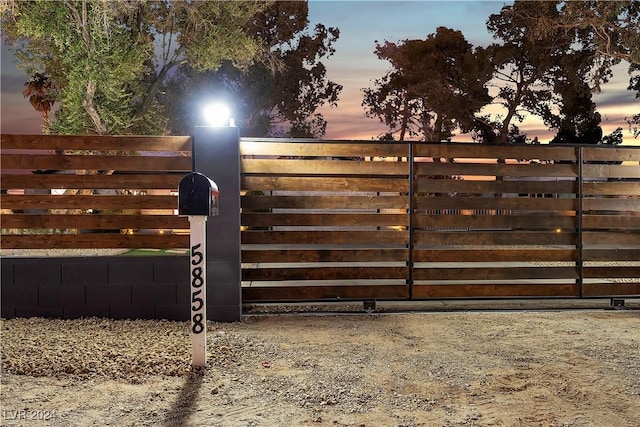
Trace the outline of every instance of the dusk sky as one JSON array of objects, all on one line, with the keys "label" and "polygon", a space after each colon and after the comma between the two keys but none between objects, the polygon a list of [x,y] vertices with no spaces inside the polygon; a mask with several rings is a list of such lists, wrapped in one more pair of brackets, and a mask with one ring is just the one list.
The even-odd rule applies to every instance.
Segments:
[{"label": "dusk sky", "polygon": [[[309,5],[310,26],[321,23],[328,27],[339,27],[341,34],[335,46],[336,54],[324,62],[328,69],[328,78],[344,86],[337,108],[323,108],[322,112],[328,123],[325,139],[371,139],[384,132],[385,128],[375,119],[365,117],[361,104],[363,95],[361,89],[372,85],[372,80],[382,76],[391,67],[388,62],[379,60],[374,53],[376,40],[382,42],[386,40],[397,42],[407,39],[424,39],[441,25],[461,31],[469,42],[477,46],[485,46],[493,41],[486,28],[486,22],[490,14],[499,12],[505,2],[501,1],[344,1],[310,0]],[[16,69],[12,56],[2,44],[1,83],[1,133],[37,134],[41,132],[41,118],[22,95],[23,86],[28,77]],[[640,145],[640,140],[633,138],[624,119],[638,112],[640,104],[632,92],[626,90],[628,83],[627,68],[625,64],[616,68],[614,79],[603,87],[603,91],[596,96],[596,102],[603,119],[602,127],[606,135],[618,127],[624,128],[624,144]],[[518,126],[531,137],[538,136],[543,143],[553,137],[541,122],[531,117]],[[460,141],[470,140],[468,136],[461,136],[453,139]]]}]

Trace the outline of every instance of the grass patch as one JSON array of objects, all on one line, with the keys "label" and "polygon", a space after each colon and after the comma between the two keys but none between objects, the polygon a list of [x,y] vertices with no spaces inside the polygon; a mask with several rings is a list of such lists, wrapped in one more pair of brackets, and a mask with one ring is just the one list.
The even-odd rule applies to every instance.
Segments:
[{"label": "grass patch", "polygon": [[179,256],[188,254],[188,249],[134,249],[123,253],[122,252],[121,256],[148,256],[159,255],[163,256],[170,255],[175,255]]}]

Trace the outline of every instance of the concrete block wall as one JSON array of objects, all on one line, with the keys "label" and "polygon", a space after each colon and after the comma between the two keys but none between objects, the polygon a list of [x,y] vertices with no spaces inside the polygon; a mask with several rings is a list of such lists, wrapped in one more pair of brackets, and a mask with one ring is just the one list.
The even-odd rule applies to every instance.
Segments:
[{"label": "concrete block wall", "polygon": [[[6,257],[1,259],[1,318],[26,317],[49,317],[69,319],[94,316],[118,319],[161,319],[187,321],[190,315],[189,257],[185,256],[144,256],[121,257],[17,258]],[[213,295],[213,290],[208,289],[208,295]]]}]

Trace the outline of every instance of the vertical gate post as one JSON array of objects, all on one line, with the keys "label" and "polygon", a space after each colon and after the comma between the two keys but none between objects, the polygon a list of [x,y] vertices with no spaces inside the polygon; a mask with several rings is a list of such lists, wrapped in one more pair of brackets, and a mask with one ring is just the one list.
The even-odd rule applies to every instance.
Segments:
[{"label": "vertical gate post", "polygon": [[220,191],[219,216],[208,224],[207,231],[208,248],[206,258],[206,265],[208,273],[207,286],[209,320],[223,322],[240,321],[242,308],[241,302],[240,217],[240,165],[238,128],[231,126],[196,126],[193,144],[193,167],[195,171],[202,173],[216,182]]},{"label": "vertical gate post", "polygon": [[583,298],[584,271],[583,264],[584,253],[583,236],[583,192],[584,180],[583,155],[584,147],[581,146],[576,148],[577,153],[578,172],[577,205],[577,209],[576,213],[577,217],[577,226],[578,240],[577,244],[578,256],[578,260],[576,264],[578,275],[577,284],[579,297]]},{"label": "vertical gate post", "polygon": [[409,141],[409,150],[408,159],[409,163],[408,198],[408,216],[409,214],[408,223],[408,258],[407,265],[408,269],[407,286],[407,293],[408,299],[413,299],[413,291],[414,253],[414,217],[415,213],[414,211],[415,175],[414,145],[414,141]]}]

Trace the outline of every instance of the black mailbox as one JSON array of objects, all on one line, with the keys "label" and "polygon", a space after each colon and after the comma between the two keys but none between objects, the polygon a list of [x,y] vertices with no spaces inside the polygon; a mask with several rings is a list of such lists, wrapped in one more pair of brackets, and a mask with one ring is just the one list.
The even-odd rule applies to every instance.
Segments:
[{"label": "black mailbox", "polygon": [[193,172],[182,178],[179,185],[178,214],[181,216],[218,216],[218,211],[219,193],[217,185],[213,181],[203,174],[197,172]]}]

